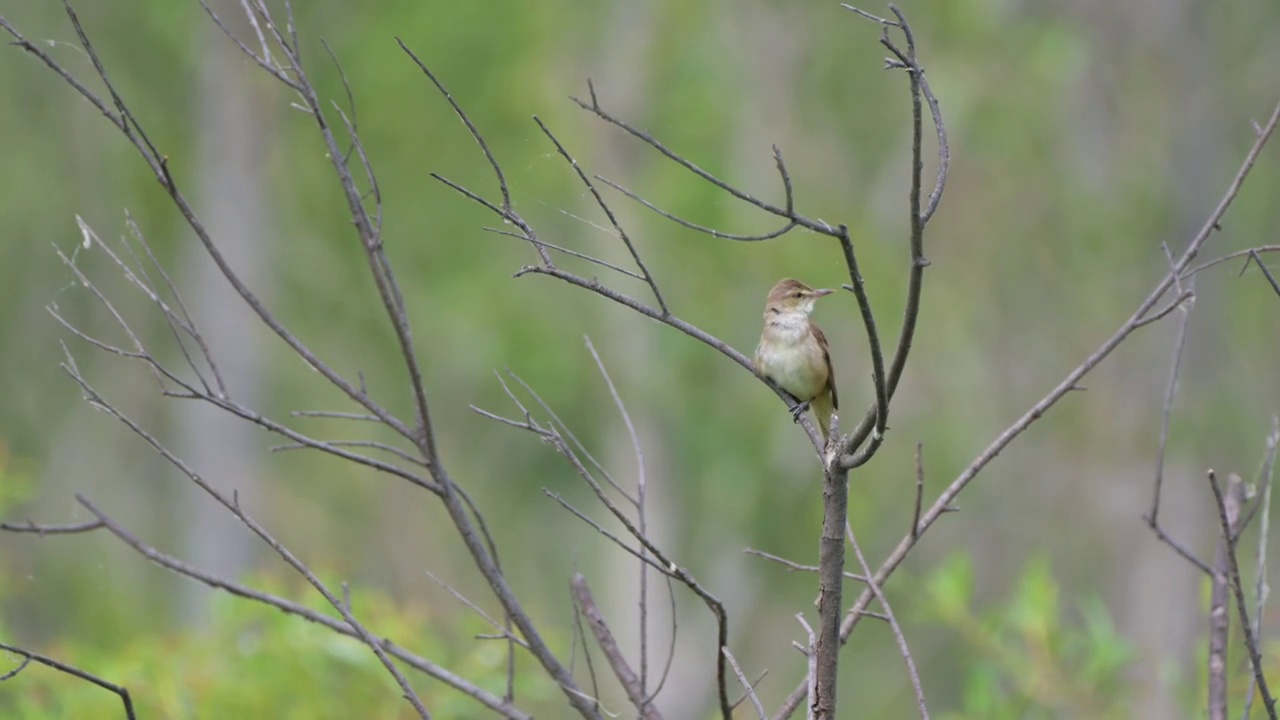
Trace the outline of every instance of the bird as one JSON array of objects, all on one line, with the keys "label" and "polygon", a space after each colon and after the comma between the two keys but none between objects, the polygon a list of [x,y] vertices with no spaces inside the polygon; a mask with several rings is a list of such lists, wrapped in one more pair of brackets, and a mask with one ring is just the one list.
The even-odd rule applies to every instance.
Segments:
[{"label": "bird", "polygon": [[771,380],[797,400],[791,411],[796,422],[804,412],[812,408],[825,441],[828,435],[831,415],[839,406],[828,342],[823,332],[809,317],[817,300],[835,291],[830,289],[814,289],[796,279],[786,278],[779,281],[769,292],[763,317],[763,329],[753,362],[758,374]]}]

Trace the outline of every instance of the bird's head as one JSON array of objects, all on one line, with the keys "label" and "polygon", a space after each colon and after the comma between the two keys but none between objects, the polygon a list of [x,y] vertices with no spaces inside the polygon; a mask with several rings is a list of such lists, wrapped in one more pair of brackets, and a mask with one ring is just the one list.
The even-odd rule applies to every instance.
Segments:
[{"label": "bird's head", "polygon": [[773,313],[786,314],[798,313],[808,316],[812,311],[815,303],[818,298],[834,293],[832,289],[814,289],[795,279],[788,278],[780,281],[769,292],[766,305],[766,313]]}]

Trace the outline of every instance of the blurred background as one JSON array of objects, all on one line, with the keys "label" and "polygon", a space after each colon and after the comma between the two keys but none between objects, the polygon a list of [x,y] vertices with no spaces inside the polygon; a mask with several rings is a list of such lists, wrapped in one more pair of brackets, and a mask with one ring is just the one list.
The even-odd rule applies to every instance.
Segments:
[{"label": "blurred background", "polygon": [[[478,416],[468,406],[516,415],[493,372],[513,372],[535,389],[621,484],[637,481],[629,436],[582,339],[590,335],[636,423],[645,454],[653,536],[729,607],[733,651],[772,709],[803,677],[796,612],[812,612],[817,579],[741,552],[748,547],[816,564],[822,490],[810,446],[774,396],[738,366],[677,332],[551,278],[510,275],[537,256],[518,241],[482,230],[494,217],[429,177],[432,170],[496,199],[492,173],[456,116],[394,42],[399,36],[438,74],[484,133],[508,175],[516,207],[545,240],[631,266],[598,207],[530,119],[541,116],[585,166],[698,223],[743,234],[778,226],[572,104],[592,77],[602,105],[757,197],[782,199],[769,146],[784,150],[802,213],[850,225],[886,344],[895,343],[905,291],[910,114],[906,77],[884,70],[878,28],[829,1],[346,2],[295,3],[306,69],[326,99],[347,103],[322,37],[342,62],[385,201],[385,241],[411,311],[444,461],[485,513],[514,586],[563,657],[574,639],[568,580],[575,570],[589,577],[625,649],[637,651],[637,564],[543,495],[551,490],[597,518],[606,514],[563,460],[534,437]],[[951,182],[929,230],[922,319],[883,450],[851,479],[850,520],[874,566],[909,526],[919,441],[930,499],[997,435],[1110,335],[1167,269],[1161,242],[1180,250],[1213,208],[1280,94],[1280,7],[1273,3],[917,1],[904,4],[951,135]],[[427,576],[432,572],[496,615],[499,611],[436,500],[406,483],[314,453],[269,451],[280,439],[194,404],[160,398],[146,370],[73,339],[45,310],[50,305],[94,334],[121,339],[110,317],[57,258],[81,245],[77,216],[110,243],[125,235],[127,211],[173,276],[239,400],[318,438],[371,436],[342,421],[289,417],[290,410],[355,410],[236,301],[143,162],[102,116],[30,56],[11,46],[0,53],[0,229],[0,508],[6,521],[83,522],[80,492],[155,547],[203,568],[315,604],[314,594],[263,545],[117,422],[91,409],[58,366],[64,341],[91,382],[242,504],[334,587],[348,581],[373,630],[501,694],[505,646],[472,638],[489,627]],[[1196,717],[1203,712],[1207,583],[1146,528],[1163,395],[1177,325],[1175,317],[1141,330],[980,475],[886,587],[914,651],[935,717]],[[75,4],[108,70],[235,268],[276,315],[325,360],[405,418],[412,412],[405,374],[314,122],[220,33],[194,0]],[[50,537],[0,534],[0,626],[4,638],[127,684],[148,717],[410,717],[373,655],[323,630],[225,596],[159,569],[106,534]],[[1200,275],[1166,461],[1163,525],[1206,559],[1217,532],[1205,468],[1255,477],[1280,400],[1277,358],[1280,303],[1258,272],[1234,262]],[[688,231],[606,190],[676,314],[750,354],[768,287],[785,275],[828,288],[847,280],[837,243],[802,231],[765,243],[733,243]],[[843,654],[842,717],[912,717],[915,702],[888,627],[864,621]],[[659,704],[672,719],[713,716],[714,626],[698,599],[677,587],[675,659]],[[0,707],[18,717],[106,717],[119,711],[113,696],[45,669],[0,683]],[[1202,257],[1277,241],[1280,153],[1271,146]],[[823,301],[815,315],[831,340],[846,424],[872,399],[865,338],[851,295]],[[0,0],[0,14],[96,89],[100,87],[58,2]],[[163,359],[182,361],[160,317],[93,246],[76,257]],[[523,656],[517,704],[541,718],[567,717],[562,694]],[[670,646],[672,611],[663,585],[651,574],[650,685],[656,682]],[[437,682],[414,680],[437,717],[484,717],[481,707]],[[567,257],[562,265],[643,298],[643,284]],[[1248,670],[1238,642],[1231,661],[1233,698],[1244,695]],[[605,680],[605,704],[627,716],[625,698]],[[236,1],[210,3],[243,32]]]}]

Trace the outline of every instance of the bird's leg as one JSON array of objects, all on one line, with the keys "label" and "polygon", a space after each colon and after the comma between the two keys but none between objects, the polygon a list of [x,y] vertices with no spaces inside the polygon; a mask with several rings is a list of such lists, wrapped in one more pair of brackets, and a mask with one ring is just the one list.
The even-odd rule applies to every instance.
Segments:
[{"label": "bird's leg", "polygon": [[810,401],[799,401],[789,409],[793,417],[793,422],[798,423],[800,419],[810,408]]}]

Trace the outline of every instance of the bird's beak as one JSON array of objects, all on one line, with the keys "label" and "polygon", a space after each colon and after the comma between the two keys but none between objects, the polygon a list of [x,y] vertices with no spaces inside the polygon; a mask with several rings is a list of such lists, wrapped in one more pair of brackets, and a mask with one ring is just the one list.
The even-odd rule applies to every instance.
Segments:
[{"label": "bird's beak", "polygon": [[832,294],[836,291],[832,289],[817,289],[813,291],[815,297],[821,297]]}]

